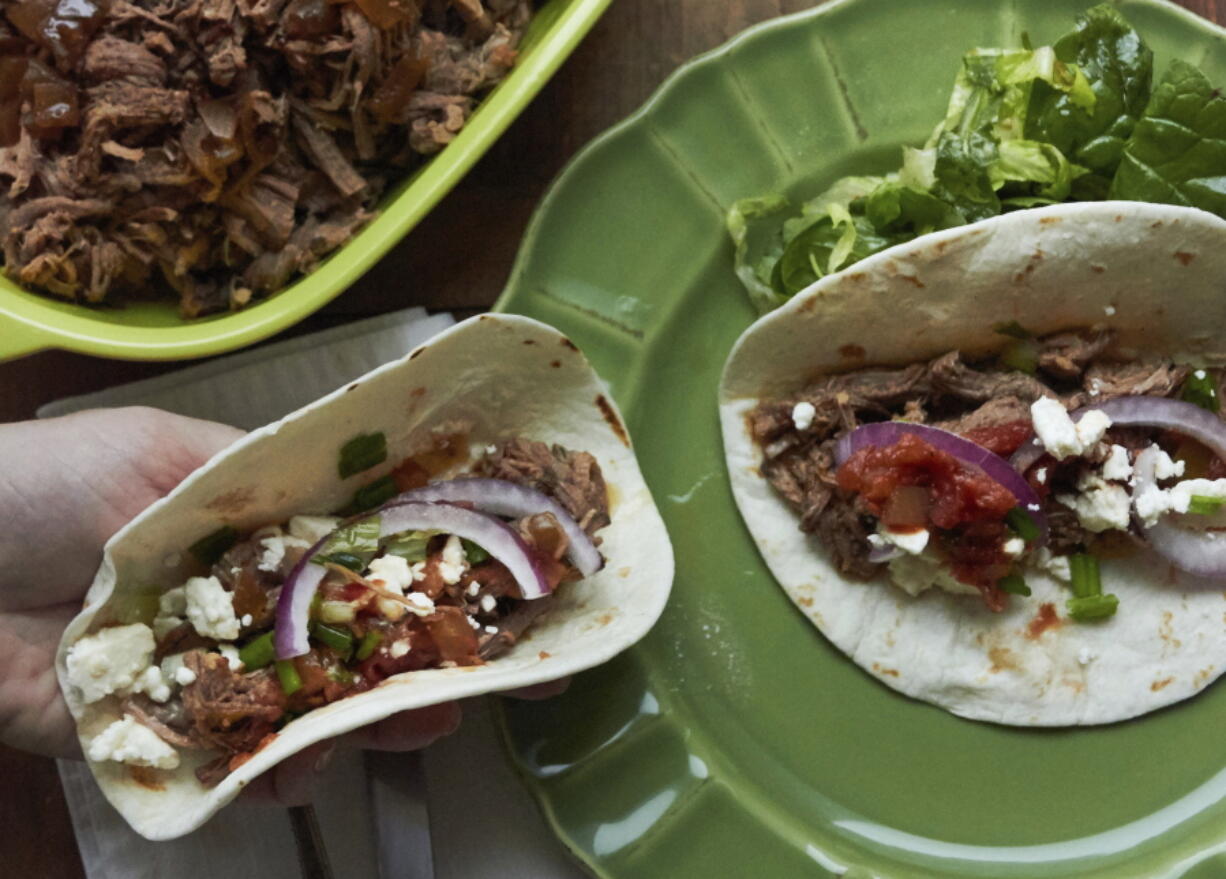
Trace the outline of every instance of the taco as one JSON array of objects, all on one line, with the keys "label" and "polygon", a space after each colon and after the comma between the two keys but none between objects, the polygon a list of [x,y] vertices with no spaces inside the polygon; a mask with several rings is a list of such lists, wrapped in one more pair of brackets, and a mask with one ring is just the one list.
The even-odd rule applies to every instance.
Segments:
[{"label": "taco", "polygon": [[234,444],[111,538],[82,611],[68,626],[57,656],[57,673],[91,768],[104,794],[136,830],[150,839],[170,839],[198,827],[260,773],[304,747],[407,709],[548,681],[602,663],[643,636],[661,612],[670,588],[674,565],[667,533],[637,466],[624,425],[604,386],[577,348],[559,332],[527,318],[486,315],[459,324],[409,354]]},{"label": "taco", "polygon": [[768,567],[799,609],[842,651],[882,683],[964,717],[1008,724],[1045,726],[1108,723],[1142,714],[1199,693],[1226,669],[1226,630],[1221,583],[1226,571],[1226,428],[1219,406],[1226,352],[1226,221],[1192,209],[1108,201],[1019,212],[902,244],[817,283],[743,333],[725,366],[719,398],[725,450],[735,501]]}]

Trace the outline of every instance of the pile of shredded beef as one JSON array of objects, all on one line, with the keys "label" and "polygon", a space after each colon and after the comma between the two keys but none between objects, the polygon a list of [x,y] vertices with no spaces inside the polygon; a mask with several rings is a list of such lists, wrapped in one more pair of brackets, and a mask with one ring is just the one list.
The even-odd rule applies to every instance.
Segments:
[{"label": "pile of shredded beef", "polygon": [[185,317],[243,307],[253,296],[274,292],[349,239],[376,214],[376,204],[391,183],[455,138],[481,96],[506,75],[516,58],[515,47],[532,12],[531,0],[16,0],[4,3],[0,25],[0,226],[5,274],[25,286],[79,303],[111,303],[120,298],[177,296]]},{"label": "pile of shredded beef", "polygon": [[[1187,378],[1187,368],[1153,358],[1123,361],[1111,357],[1112,331],[1098,330],[1062,333],[1036,341],[1036,374],[1007,368],[994,358],[969,365],[956,350],[930,361],[898,369],[869,369],[827,376],[786,400],[760,403],[748,416],[751,434],[764,450],[763,475],[800,515],[802,531],[816,534],[843,573],[863,580],[873,577],[882,566],[868,561],[868,540],[873,524],[837,486],[834,453],[838,438],[861,424],[898,418],[948,429],[1007,457],[1030,436],[1030,405],[1041,396],[1056,397],[1069,409],[1126,395],[1172,396]],[[1090,541],[1073,511],[1053,505],[1047,512],[1053,550],[1064,550]],[[1075,481],[1076,473],[1055,468],[1045,485],[1034,486],[1043,496]],[[812,425],[803,432],[791,421],[794,406],[805,400],[817,409]],[[1149,439],[1130,436],[1127,428],[1111,428],[1107,439],[1131,447],[1142,447]]]}]

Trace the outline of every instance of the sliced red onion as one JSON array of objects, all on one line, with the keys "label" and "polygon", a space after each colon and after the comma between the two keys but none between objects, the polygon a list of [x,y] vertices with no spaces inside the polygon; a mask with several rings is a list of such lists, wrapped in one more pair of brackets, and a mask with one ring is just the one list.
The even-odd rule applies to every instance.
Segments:
[{"label": "sliced red onion", "polygon": [[324,547],[331,535],[327,535],[316,542],[303,554],[286,579],[279,595],[275,613],[274,647],[277,659],[288,659],[309,652],[308,627],[310,607],[315,594],[327,571],[322,565],[310,564],[310,560]]},{"label": "sliced red onion", "polygon": [[[481,546],[491,556],[506,566],[516,581],[524,599],[535,599],[551,594],[550,586],[539,563],[528,546],[516,532],[492,516],[444,503],[400,502],[393,501],[370,515],[380,515],[380,538],[410,530],[438,531],[469,540]],[[309,652],[308,627],[310,606],[315,593],[327,570],[323,566],[310,563],[328,540],[327,536],[305,553],[283,585],[277,606],[275,643],[277,659],[287,659]]]},{"label": "sliced red onion", "polygon": [[[1226,461],[1226,422],[1206,409],[1186,401],[1142,395],[1133,395],[1114,398],[1099,404],[1083,407],[1069,414],[1075,423],[1088,411],[1099,410],[1110,418],[1113,425],[1154,427],[1171,430],[1199,441]],[[1032,438],[1015,452],[1009,463],[1023,474],[1047,451],[1037,438]]]},{"label": "sliced red onion", "polygon": [[905,434],[915,435],[937,448],[953,456],[963,463],[978,469],[1009,491],[1033,519],[1040,532],[1036,547],[1046,543],[1048,532],[1046,518],[1042,512],[1040,499],[1023,477],[1008,461],[985,448],[961,436],[939,428],[907,422],[890,421],[863,425],[844,435],[838,442],[835,452],[835,464],[840,466],[855,452],[867,447],[881,447],[893,445]]},{"label": "sliced red onion", "polygon": [[488,478],[461,478],[431,484],[405,492],[394,499],[392,503],[419,501],[467,502],[484,512],[512,518],[521,518],[545,512],[553,514],[569,540],[570,547],[568,554],[575,566],[584,576],[592,576],[604,566],[604,559],[593,541],[561,504],[542,492],[507,480]]},{"label": "sliced red onion", "polygon": [[[1226,576],[1226,534],[1179,527],[1164,516],[1151,527],[1140,523],[1141,530],[1152,549],[1180,570],[1199,576]],[[1151,446],[1138,455],[1134,465],[1135,491],[1138,496],[1146,487],[1156,484],[1154,473],[1158,450]]]}]

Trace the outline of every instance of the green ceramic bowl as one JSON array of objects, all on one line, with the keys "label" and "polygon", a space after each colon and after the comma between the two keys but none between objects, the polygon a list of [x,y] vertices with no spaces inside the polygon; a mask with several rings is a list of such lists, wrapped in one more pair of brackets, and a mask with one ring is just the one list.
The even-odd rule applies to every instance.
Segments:
[{"label": "green ceramic bowl", "polygon": [[[1131,722],[1099,727],[1039,730],[969,722],[883,687],[822,638],[771,579],[733,505],[722,455],[715,393],[728,348],[756,316],[734,275],[722,214],[734,199],[779,189],[800,198],[844,174],[897,168],[900,144],[922,141],[942,112],[963,50],[976,45],[1018,45],[1024,31],[1039,45],[1061,35],[1090,0],[849,0],[758,27],[680,70],[639,113],[592,144],[559,178],[532,223],[501,307],[549,321],[575,339],[613,388],[674,545],[678,570],[669,606],[648,637],[621,658],[577,678],[566,695],[538,705],[507,700],[502,710],[511,755],[559,837],[594,874],[611,879],[958,877],[969,879],[1226,877],[1226,683],[1220,682],[1196,698]],[[1197,64],[1217,83],[1226,84],[1226,33],[1174,6],[1149,0],[1124,0],[1118,5],[1154,46],[1160,70],[1175,56]]]},{"label": "green ceramic bowl", "polygon": [[85,308],[27,292],[0,276],[0,362],[50,347],[121,359],[172,360],[212,355],[254,343],[294,324],[339,295],[377,261],[428,213],[474,164],[539,91],[605,10],[612,0],[550,0],[541,7],[526,34],[519,63],[509,76],[483,101],[459,136],[443,151],[389,194],[380,217],[310,274],[279,293],[242,311],[192,321],[182,320],[174,303],[144,303],[117,309]]}]

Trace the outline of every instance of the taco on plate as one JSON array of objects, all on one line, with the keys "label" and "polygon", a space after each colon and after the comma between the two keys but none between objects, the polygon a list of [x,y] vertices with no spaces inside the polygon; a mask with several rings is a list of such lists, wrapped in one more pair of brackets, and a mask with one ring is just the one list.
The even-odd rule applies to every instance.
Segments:
[{"label": "taco on plate", "polygon": [[1200,692],[1226,668],[1226,428],[1219,405],[1226,355],[1226,221],[1192,209],[1107,201],[1026,211],[919,238],[825,278],[746,330],[726,363],[720,393],[721,421],[732,488],[741,513],[775,578],[822,633],[868,672],[895,689],[969,718],[1021,725],[1096,724],[1142,714]]},{"label": "taco on plate", "polygon": [[407,355],[272,425],[255,431],[208,463],[113,537],[81,614],[67,627],[56,666],[84,751],[102,791],[138,832],[152,839],[172,838],[196,828],[260,773],[299,749],[406,709],[543,682],[602,663],[643,636],[664,607],[674,566],[667,534],[638,468],[625,428],[602,383],[577,348],[559,332],[527,318],[487,315],[459,324]]}]

